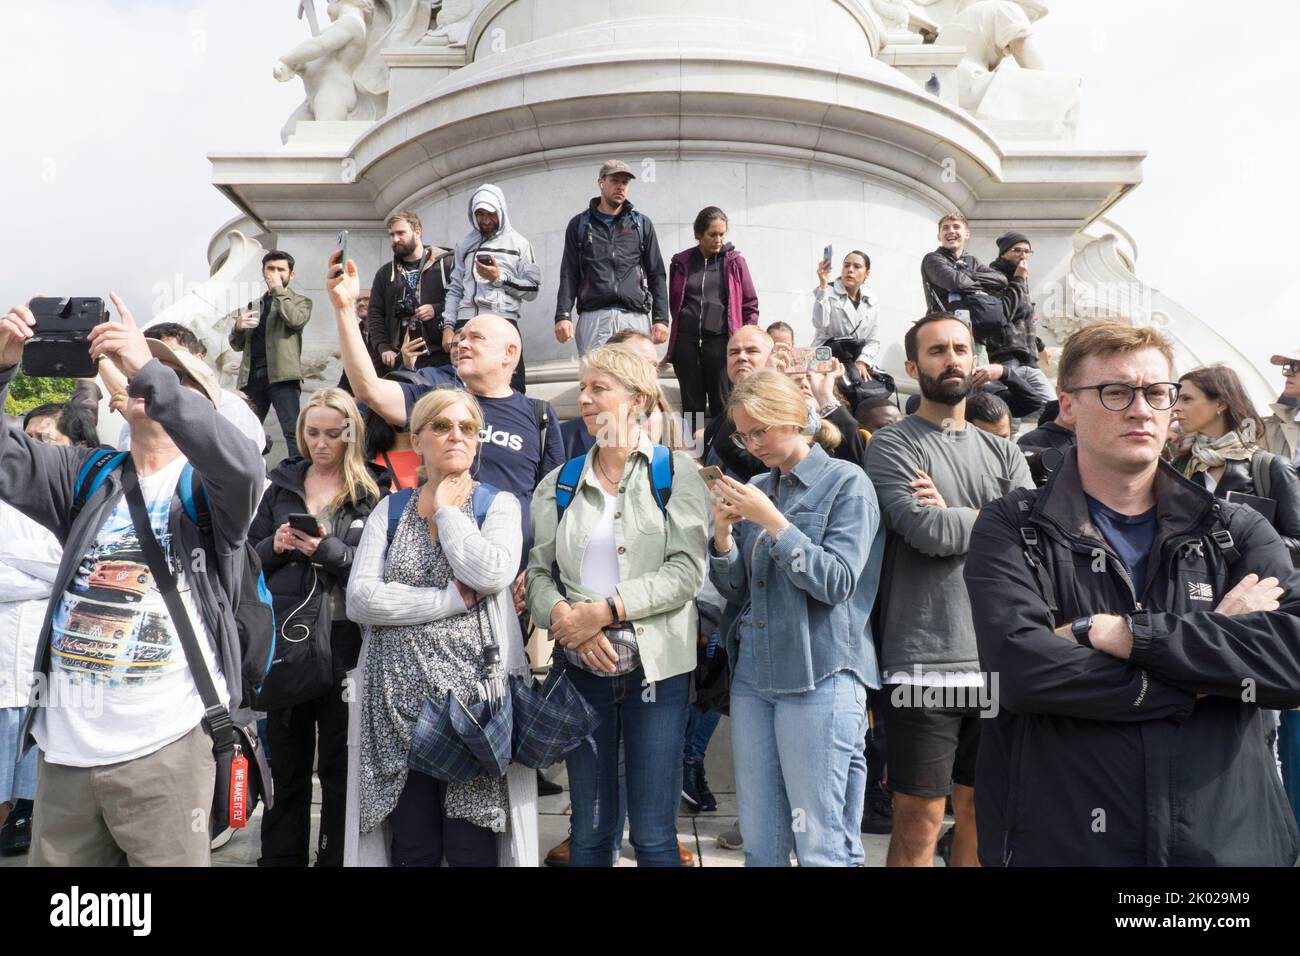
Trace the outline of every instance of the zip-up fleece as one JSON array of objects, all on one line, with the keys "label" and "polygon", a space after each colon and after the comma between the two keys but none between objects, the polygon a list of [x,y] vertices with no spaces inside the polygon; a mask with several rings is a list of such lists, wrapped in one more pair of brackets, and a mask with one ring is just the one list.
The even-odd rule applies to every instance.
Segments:
[{"label": "zip-up fleece", "polygon": [[[1277,533],[1250,507],[1217,499],[1161,462],[1156,477],[1157,524],[1143,595],[1135,594],[1127,571],[1092,522],[1079,478],[1076,447],[1043,489],[1019,490],[984,508],[975,524],[965,571],[982,667],[997,678],[999,712],[982,722],[975,788],[979,851],[983,865],[1190,866],[1292,866],[1300,853],[1300,836],[1265,736],[1263,708],[1291,708],[1300,703],[1300,577]],[[1055,635],[1053,629],[1083,615],[1133,614],[1133,648],[1127,661]],[[1214,612],[1226,592],[1248,573],[1277,577],[1284,589],[1279,610],[1228,616]],[[1039,575],[1027,560],[1021,525],[1037,534],[1039,560],[1059,606],[1053,614]],[[1227,529],[1232,550],[1215,542],[1214,533]]]},{"label": "zip-up fleece", "polygon": [[[468,210],[471,232],[455,246],[454,265],[447,292],[443,316],[444,327],[457,325],[483,313],[499,315],[518,325],[522,302],[535,300],[540,289],[541,271],[528,240],[511,227],[504,192],[494,185],[486,184],[476,189],[469,199]],[[498,231],[487,239],[479,232],[474,215],[475,206],[490,204],[498,216]],[[491,255],[501,270],[501,276],[493,282],[484,281],[476,271],[474,259],[479,253]]]},{"label": "zip-up fleece", "polygon": [[[144,398],[146,414],[164,429],[202,478],[213,521],[214,554],[206,551],[199,528],[186,516],[179,497],[174,494],[168,519],[175,550],[185,554],[203,553],[217,568],[188,574],[191,593],[205,628],[213,637],[226,684],[232,713],[237,712],[243,695],[240,648],[233,611],[241,582],[236,560],[242,560],[241,550],[264,484],[264,464],[259,450],[201,394],[183,387],[176,373],[155,359],[146,364],[129,383],[128,396]],[[88,548],[123,494],[120,469],[114,470],[88,500],[74,523],[69,521],[77,474],[92,449],[47,445],[29,438],[12,422],[0,434],[0,497],[53,533],[65,550],[51,593],[61,595],[77,571]],[[34,670],[49,675],[52,618],[59,601],[51,600],[42,627]],[[22,732],[24,754],[34,743],[29,732],[36,713],[34,706],[28,713]],[[0,402],[5,398],[17,367],[0,371]]]},{"label": "zip-up fleece", "polygon": [[[721,251],[723,272],[727,293],[727,335],[733,334],[744,325],[756,325],[759,321],[759,301],[746,260],[729,242]],[[676,319],[680,312],[685,296],[685,286],[690,270],[691,257],[698,247],[692,247],[672,256],[669,269],[669,308],[673,321],[666,355],[672,356],[676,343],[679,329]]]}]

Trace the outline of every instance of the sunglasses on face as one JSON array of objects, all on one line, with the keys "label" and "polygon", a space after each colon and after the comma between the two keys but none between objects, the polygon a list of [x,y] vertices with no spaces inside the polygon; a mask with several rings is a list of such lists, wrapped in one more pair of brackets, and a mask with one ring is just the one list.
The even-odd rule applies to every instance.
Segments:
[{"label": "sunglasses on face", "polygon": [[478,427],[473,421],[467,420],[457,422],[452,420],[439,418],[429,423],[426,427],[439,437],[447,436],[456,427],[462,435],[468,436],[472,435],[476,437],[479,431]]},{"label": "sunglasses on face", "polygon": [[1281,368],[1284,374],[1289,375],[1295,374],[1300,371],[1300,362],[1290,362],[1282,365]]}]

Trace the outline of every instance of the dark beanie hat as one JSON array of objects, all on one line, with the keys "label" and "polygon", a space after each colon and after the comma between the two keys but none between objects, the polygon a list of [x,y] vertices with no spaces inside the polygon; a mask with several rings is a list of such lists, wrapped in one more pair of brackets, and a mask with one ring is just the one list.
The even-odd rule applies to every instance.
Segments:
[{"label": "dark beanie hat", "polygon": [[996,241],[999,256],[1005,255],[1006,250],[1018,243],[1023,242],[1032,246],[1028,237],[1022,233],[1014,231],[1010,231],[999,237]]}]

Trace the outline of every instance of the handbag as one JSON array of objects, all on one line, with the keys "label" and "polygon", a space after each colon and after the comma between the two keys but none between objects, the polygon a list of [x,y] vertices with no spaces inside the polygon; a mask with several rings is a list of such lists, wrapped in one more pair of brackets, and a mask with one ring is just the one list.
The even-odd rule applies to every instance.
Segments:
[{"label": "handbag", "polygon": [[168,611],[205,710],[203,721],[212,737],[216,776],[211,812],[212,832],[245,827],[261,797],[268,809],[273,806],[272,778],[254,724],[242,726],[235,723],[228,708],[219,698],[201,652],[198,640],[177,589],[177,582],[153,532],[133,464],[128,456],[125,463],[122,482],[139,545]]},{"label": "handbag", "polygon": [[624,676],[640,666],[640,656],[634,629],[628,621],[602,628],[604,635],[617,655],[617,661],[614,671],[605,671],[593,667],[583,660],[581,655],[566,647],[562,647],[563,655],[567,663],[595,676],[606,677]]}]

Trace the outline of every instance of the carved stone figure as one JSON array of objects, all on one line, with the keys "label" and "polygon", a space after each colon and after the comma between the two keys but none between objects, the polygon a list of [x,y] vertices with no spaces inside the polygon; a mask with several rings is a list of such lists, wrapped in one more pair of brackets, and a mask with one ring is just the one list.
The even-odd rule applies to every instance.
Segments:
[{"label": "carved stone figure", "polygon": [[436,26],[420,39],[418,46],[466,46],[468,34],[479,11],[485,4],[485,0],[443,0],[436,18]]},{"label": "carved stone figure", "polygon": [[955,13],[941,26],[936,43],[943,46],[963,46],[966,52],[955,73],[959,104],[981,119],[1055,122],[1070,131],[1076,126],[1079,101],[1077,78],[1049,70],[1034,41],[1032,23],[1049,12],[1043,0],[959,0]]}]

